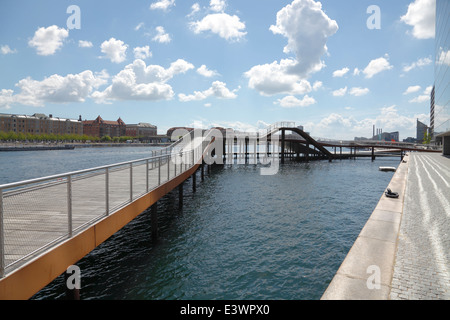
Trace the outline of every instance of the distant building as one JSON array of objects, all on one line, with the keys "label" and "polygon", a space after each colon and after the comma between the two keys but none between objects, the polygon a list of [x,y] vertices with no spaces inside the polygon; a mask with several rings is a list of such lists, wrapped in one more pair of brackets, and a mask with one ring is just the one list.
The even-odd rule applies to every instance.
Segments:
[{"label": "distant building", "polygon": [[126,136],[137,137],[141,137],[143,138],[148,137],[152,137],[157,136],[157,126],[147,123],[140,123],[136,124],[127,124],[126,127]]},{"label": "distant building", "polygon": [[399,133],[398,131],[394,132],[382,132],[382,129],[377,129],[377,134],[374,135],[371,140],[386,141],[398,142],[399,140]]},{"label": "distant building", "polygon": [[403,142],[411,143],[415,143],[416,141],[416,139],[412,137],[407,137],[409,138],[403,139]]},{"label": "distant building", "polygon": [[58,134],[56,135],[70,134],[83,135],[83,125],[81,118],[78,120],[55,117],[53,117],[51,113],[49,116],[40,113],[36,113],[32,115],[6,114],[0,114],[0,131],[9,132],[22,133],[26,134],[26,133],[38,135],[45,134]]},{"label": "distant building", "polygon": [[422,143],[424,139],[425,133],[428,133],[428,126],[421,122],[417,119],[416,133],[416,137],[417,143]]},{"label": "distant building", "polygon": [[189,132],[194,130],[194,128],[188,127],[173,127],[167,130],[167,134],[166,135],[170,138],[168,139],[175,140],[179,139],[177,138],[179,137],[173,137],[173,139],[172,139],[172,135],[174,131],[178,129],[185,130],[189,131]]},{"label": "distant building", "polygon": [[82,121],[83,123],[83,130],[85,135],[98,137],[100,138],[104,136],[117,137],[126,136],[126,125],[120,117],[117,121],[108,121],[104,120],[99,116],[94,120],[86,120]]}]

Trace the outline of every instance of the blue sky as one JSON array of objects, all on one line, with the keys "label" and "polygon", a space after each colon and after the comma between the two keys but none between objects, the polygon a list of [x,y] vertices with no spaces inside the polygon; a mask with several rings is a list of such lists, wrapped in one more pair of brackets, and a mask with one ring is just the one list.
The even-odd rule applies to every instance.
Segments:
[{"label": "blue sky", "polygon": [[[99,115],[106,120],[115,120],[120,117],[127,123],[147,122],[157,125],[160,135],[172,126],[221,126],[244,130],[253,130],[277,121],[295,121],[314,136],[336,139],[352,139],[356,136],[371,137],[373,124],[387,132],[400,130],[400,139],[415,135],[417,118],[429,125],[429,93],[434,81],[434,0],[367,1],[363,0],[296,0],[292,1],[256,0],[198,0],[58,1],[2,0],[0,4],[0,113],[30,114],[41,113],[67,118],[93,120]],[[367,10],[373,5],[380,11]],[[77,10],[71,10],[70,5],[77,5]]]}]

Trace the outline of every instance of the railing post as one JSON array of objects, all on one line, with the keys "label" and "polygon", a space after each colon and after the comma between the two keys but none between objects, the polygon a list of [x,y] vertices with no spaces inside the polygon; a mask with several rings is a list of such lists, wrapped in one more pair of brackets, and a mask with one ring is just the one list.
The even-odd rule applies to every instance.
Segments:
[{"label": "railing post", "polygon": [[159,157],[158,163],[159,161],[158,174],[158,187],[161,183],[161,157]]},{"label": "railing post", "polygon": [[3,201],[3,191],[4,190],[0,189],[0,278],[3,278],[5,273],[5,254],[4,235],[4,222]]},{"label": "railing post", "polygon": [[146,193],[148,193],[149,189],[149,161],[150,160],[146,159]]},{"label": "railing post", "polygon": [[106,208],[106,215],[109,215],[109,169],[107,166],[105,173],[105,190]]},{"label": "railing post", "polygon": [[167,181],[171,180],[170,179],[170,155],[168,155],[166,156],[167,160]]},{"label": "railing post", "polygon": [[130,202],[132,202],[133,198],[133,168],[132,170],[133,166],[133,163],[130,163]]},{"label": "railing post", "polygon": [[68,231],[69,237],[72,237],[72,178],[70,174],[69,176],[67,176],[67,206],[68,212]]}]

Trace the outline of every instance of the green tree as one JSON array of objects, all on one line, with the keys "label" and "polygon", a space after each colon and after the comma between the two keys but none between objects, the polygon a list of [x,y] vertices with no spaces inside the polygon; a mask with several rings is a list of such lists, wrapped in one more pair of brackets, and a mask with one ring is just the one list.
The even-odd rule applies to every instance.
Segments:
[{"label": "green tree", "polygon": [[427,132],[424,133],[423,142],[421,143],[426,144],[430,144],[431,142],[431,134],[430,134]]},{"label": "green tree", "polygon": [[108,135],[104,135],[106,136],[103,136],[100,140],[103,142],[111,142],[112,138]]}]

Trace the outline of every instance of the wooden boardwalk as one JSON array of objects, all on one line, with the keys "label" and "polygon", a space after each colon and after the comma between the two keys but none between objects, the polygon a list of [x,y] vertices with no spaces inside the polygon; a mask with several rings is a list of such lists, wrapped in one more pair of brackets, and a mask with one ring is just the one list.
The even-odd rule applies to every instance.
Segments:
[{"label": "wooden boardwalk", "polygon": [[[16,268],[36,256],[46,247],[69,236],[68,178],[59,178],[55,181],[51,181],[42,186],[27,187],[23,189],[5,192],[3,196],[4,242],[5,262],[6,270],[12,267]],[[147,163],[132,164],[132,181],[130,177],[130,164],[109,171],[109,209],[107,214],[106,193],[106,175],[105,171],[83,175],[72,178],[71,188],[72,208],[71,230],[73,235],[80,231],[89,224],[115,211],[124,205],[157,187],[160,183],[164,183],[181,172],[185,164],[177,165],[169,162],[170,166],[165,163],[160,166],[149,164],[148,173],[148,191],[147,187]]]}]

